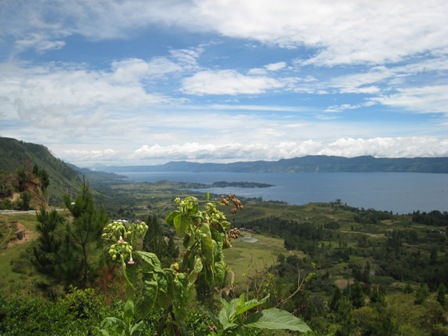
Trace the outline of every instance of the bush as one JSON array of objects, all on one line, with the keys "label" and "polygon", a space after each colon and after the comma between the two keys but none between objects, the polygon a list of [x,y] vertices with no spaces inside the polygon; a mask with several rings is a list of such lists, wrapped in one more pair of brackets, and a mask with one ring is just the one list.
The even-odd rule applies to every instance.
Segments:
[{"label": "bush", "polygon": [[95,328],[101,319],[112,313],[113,309],[107,306],[102,304],[101,299],[96,296],[91,289],[84,291],[78,290],[74,290],[64,298],[56,302],[52,302],[39,298],[29,298],[23,299],[11,298],[5,299],[0,297],[0,335],[4,336],[27,335],[41,336],[56,335],[71,335],[75,336],[88,335],[99,335]]}]

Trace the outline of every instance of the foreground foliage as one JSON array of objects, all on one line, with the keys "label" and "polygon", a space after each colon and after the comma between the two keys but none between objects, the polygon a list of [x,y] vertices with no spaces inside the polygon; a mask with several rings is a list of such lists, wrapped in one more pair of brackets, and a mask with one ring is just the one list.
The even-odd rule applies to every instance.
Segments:
[{"label": "foreground foliage", "polygon": [[[120,262],[128,288],[128,297],[120,317],[109,317],[102,322],[100,331],[105,335],[141,335],[144,331],[144,318],[153,311],[160,312],[160,317],[157,324],[157,332],[161,335],[183,335],[188,332],[186,321],[191,302],[194,298],[194,286],[199,276],[203,276],[205,283],[209,288],[222,287],[226,284],[228,270],[224,260],[223,249],[231,246],[230,238],[236,238],[238,232],[231,228],[224,213],[217,208],[217,203],[207,200],[202,210],[197,199],[190,196],[183,199],[175,199],[179,209],[170,213],[166,219],[167,223],[174,226],[178,235],[182,238],[183,251],[179,260],[167,268],[163,268],[159,258],[153,253],[137,250],[138,237],[143,238],[147,229],[146,223],[141,222],[128,225],[118,222],[111,223],[104,229],[103,238],[110,242],[109,255]],[[229,302],[221,300],[224,306],[216,318],[212,313],[208,314],[216,323],[209,326],[209,335],[249,335],[251,329],[287,329],[297,331],[309,331],[308,326],[301,320],[290,313],[274,308],[259,311],[250,315],[247,312],[265,303],[266,299],[245,301],[245,296],[240,297]],[[233,204],[233,213],[242,208],[241,202],[232,195],[227,198],[222,198],[221,203],[226,205]]]}]

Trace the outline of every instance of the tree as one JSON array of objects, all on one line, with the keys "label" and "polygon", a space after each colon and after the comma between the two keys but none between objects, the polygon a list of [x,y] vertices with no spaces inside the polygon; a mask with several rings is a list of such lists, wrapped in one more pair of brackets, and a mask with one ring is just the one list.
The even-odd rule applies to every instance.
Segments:
[{"label": "tree", "polygon": [[356,280],[352,288],[351,286],[350,297],[351,301],[354,307],[357,308],[364,306],[365,302],[365,296],[362,288],[359,282],[357,281]]},{"label": "tree", "polygon": [[367,261],[363,271],[362,277],[362,281],[364,281],[366,283],[370,283],[370,276],[371,266],[369,261]]},{"label": "tree", "polygon": [[72,222],[66,226],[67,230],[67,243],[72,245],[79,253],[79,266],[81,270],[78,281],[80,286],[85,288],[93,277],[99,265],[99,253],[100,248],[102,231],[108,221],[108,215],[102,207],[96,207],[90,188],[84,179],[81,189],[81,193],[75,198],[74,203],[67,194],[64,198],[65,205],[73,216]]},{"label": "tree", "polygon": [[50,183],[50,180],[49,175],[46,170],[42,170],[42,168],[39,173],[39,178],[41,181],[42,186],[42,190],[45,191],[48,187]]},{"label": "tree", "polygon": [[97,208],[88,184],[84,181],[81,188],[81,192],[73,203],[67,195],[64,200],[72,216],[71,220],[67,221],[55,210],[49,212],[43,209],[37,214],[38,223],[37,228],[39,233],[38,242],[33,251],[34,257],[34,264],[39,272],[44,274],[58,283],[62,283],[66,285],[73,284],[85,288],[95,276],[101,260],[100,253],[102,231],[108,220],[107,215],[102,207]]},{"label": "tree", "polygon": [[418,290],[416,291],[415,296],[415,301],[413,301],[417,304],[422,304],[425,302],[429,295],[429,293],[430,295],[428,286],[425,282],[425,284],[421,284]]},{"label": "tree", "polygon": [[77,250],[74,246],[67,231],[67,225],[70,225],[66,221],[56,210],[48,211],[42,209],[37,215],[37,219],[40,223],[35,227],[39,233],[37,243],[33,249],[33,263],[37,271],[45,275],[56,283],[68,285],[73,283],[77,283],[77,279],[81,271],[79,254]]},{"label": "tree", "polygon": [[169,260],[174,261],[179,255],[179,249],[175,244],[173,236],[171,236],[168,238],[167,251],[167,256],[171,259]]},{"label": "tree", "polygon": [[26,211],[30,209],[30,203],[32,198],[31,194],[27,191],[25,190],[23,193],[22,191],[20,204],[19,206],[20,210],[24,210]]},{"label": "tree", "polygon": [[39,272],[51,276],[55,276],[57,264],[59,263],[58,256],[61,245],[61,238],[57,236],[56,232],[57,228],[64,225],[64,218],[58,214],[56,210],[49,212],[43,209],[37,214],[37,219],[39,223],[36,228],[39,234],[36,245],[33,248],[33,252],[34,256],[33,263]]},{"label": "tree", "polygon": [[171,234],[169,238],[167,243],[166,237],[162,226],[159,219],[155,213],[149,215],[146,222],[148,226],[148,230],[143,240],[143,251],[151,252],[157,255],[162,263],[163,266],[167,266],[171,264],[179,255],[179,249],[174,242],[173,236]]},{"label": "tree", "polygon": [[36,164],[33,167],[33,168],[32,172],[34,176],[38,177],[41,183],[42,191],[45,191],[49,185],[50,183],[49,175],[46,170],[41,168]]},{"label": "tree", "polygon": [[159,258],[164,266],[170,265],[179,255],[179,251],[177,247],[171,234],[167,244],[163,228],[156,214],[153,213],[149,215],[146,222],[148,227],[148,230],[143,240],[143,250],[156,254]]},{"label": "tree", "polygon": [[437,300],[441,306],[445,309],[446,307],[446,299],[445,301],[446,288],[444,284],[442,282],[439,287],[437,293]]},{"label": "tree", "polygon": [[148,229],[144,238],[143,243],[143,250],[146,251],[151,252],[159,256],[165,256],[167,252],[167,245],[164,239],[163,230],[159,220],[156,214],[152,213],[147,218],[146,224],[148,225]]},{"label": "tree", "polygon": [[438,255],[438,251],[437,247],[433,247],[431,250],[430,255],[430,261],[429,259],[430,265],[434,265],[437,264]]},{"label": "tree", "polygon": [[339,287],[336,287],[334,291],[331,299],[329,302],[329,307],[332,312],[336,312],[338,310],[340,301],[341,301],[343,294],[342,296],[342,292]]}]

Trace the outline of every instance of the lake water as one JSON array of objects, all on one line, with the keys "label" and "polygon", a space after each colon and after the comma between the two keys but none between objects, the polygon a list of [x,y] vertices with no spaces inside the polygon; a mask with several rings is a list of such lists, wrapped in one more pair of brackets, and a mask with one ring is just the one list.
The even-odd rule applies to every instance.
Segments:
[{"label": "lake water", "polygon": [[213,173],[171,172],[155,172],[133,173],[119,173],[127,176],[134,182],[153,182],[161,180],[180,182],[192,182],[210,184],[217,181],[270,183],[274,186],[267,188],[238,188],[232,187],[203,189],[212,193],[221,194],[233,193],[241,197],[260,197],[264,200],[277,200],[299,205],[311,202],[330,202],[339,199],[344,203],[356,207],[390,211],[401,214],[416,211],[429,211],[433,210],[448,211],[448,174],[404,173],[237,173],[217,172]]}]

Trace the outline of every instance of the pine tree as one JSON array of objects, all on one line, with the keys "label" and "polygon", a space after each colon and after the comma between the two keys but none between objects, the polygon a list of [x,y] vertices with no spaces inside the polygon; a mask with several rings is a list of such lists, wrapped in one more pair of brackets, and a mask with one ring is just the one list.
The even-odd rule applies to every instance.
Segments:
[{"label": "pine tree", "polygon": [[70,225],[55,209],[50,212],[43,209],[37,215],[37,219],[40,223],[35,227],[39,233],[37,243],[33,249],[33,257],[32,261],[37,271],[45,275],[54,282],[60,284],[79,284],[76,280],[81,272],[81,267],[79,250],[73,244],[67,230],[67,226]]},{"label": "pine tree", "polygon": [[355,308],[359,308],[365,305],[365,296],[362,288],[359,282],[355,280],[355,282],[352,288],[351,287],[350,298],[352,303]]},{"label": "pine tree", "polygon": [[148,216],[146,223],[148,225],[148,229],[143,241],[143,249],[146,251],[151,252],[157,255],[160,259],[167,255],[167,245],[164,239],[163,230],[157,215],[153,213]]},{"label": "pine tree", "polygon": [[416,292],[415,294],[415,298],[414,302],[417,304],[422,304],[425,302],[429,295],[429,289],[427,284],[421,284],[419,288]]},{"label": "pine tree", "polygon": [[146,251],[155,253],[159,258],[163,265],[167,266],[171,264],[179,255],[179,250],[174,241],[172,235],[169,235],[168,242],[162,225],[156,214],[152,213],[154,214],[149,215],[146,222],[148,226],[148,230],[144,238],[143,243],[143,249]]},{"label": "pine tree", "polygon": [[171,259],[169,260],[174,261],[178,256],[179,258],[179,249],[177,245],[175,244],[173,236],[171,235],[168,240],[167,251],[167,256]]},{"label": "pine tree", "polygon": [[446,307],[447,306],[445,297],[446,293],[446,288],[444,284],[442,282],[439,287],[437,293],[437,300],[441,306],[445,309]]},{"label": "pine tree", "polygon": [[41,273],[51,276],[55,276],[56,265],[58,262],[58,255],[61,245],[61,239],[56,234],[56,229],[64,225],[64,218],[58,214],[56,210],[48,212],[43,208],[37,215],[37,219],[39,223],[36,228],[39,234],[36,245],[33,248],[33,253],[34,257],[33,262],[37,270]]},{"label": "pine tree", "polygon": [[85,288],[93,277],[99,267],[98,256],[100,248],[102,231],[108,220],[107,212],[101,207],[97,208],[90,189],[86,181],[84,179],[81,189],[81,193],[75,199],[73,203],[67,195],[64,199],[65,204],[73,216],[73,220],[71,224],[67,226],[68,239],[79,252],[79,267],[81,270],[80,275],[78,280],[81,287]]},{"label": "pine tree", "polygon": [[331,299],[329,303],[329,307],[332,312],[336,312],[338,309],[339,303],[342,297],[342,292],[339,287],[336,287],[334,291]]}]

